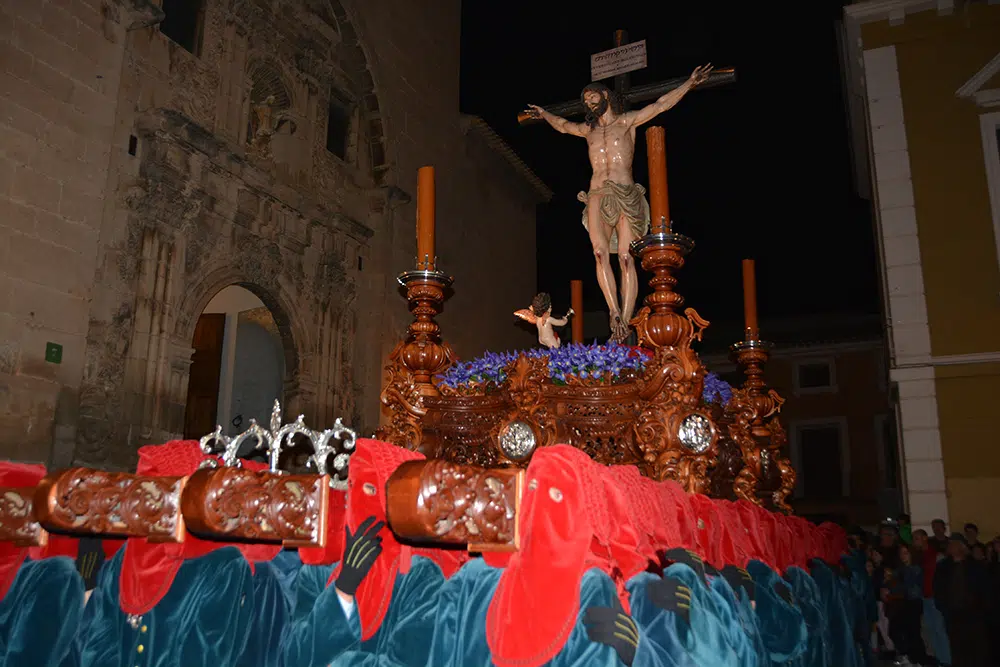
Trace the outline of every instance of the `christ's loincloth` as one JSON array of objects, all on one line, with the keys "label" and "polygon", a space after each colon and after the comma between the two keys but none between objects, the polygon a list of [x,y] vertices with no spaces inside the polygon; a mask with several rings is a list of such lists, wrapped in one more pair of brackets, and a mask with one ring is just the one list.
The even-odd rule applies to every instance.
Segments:
[{"label": "christ's loincloth", "polygon": [[[633,239],[641,238],[648,232],[650,221],[650,211],[645,196],[646,190],[639,184],[622,185],[607,179],[600,188],[578,194],[578,200],[585,204],[583,215],[583,225],[589,232],[587,203],[592,195],[600,195],[600,216],[602,221],[615,229],[622,215],[626,218],[632,230]],[[614,254],[618,252],[617,228],[610,238],[610,253]]]}]

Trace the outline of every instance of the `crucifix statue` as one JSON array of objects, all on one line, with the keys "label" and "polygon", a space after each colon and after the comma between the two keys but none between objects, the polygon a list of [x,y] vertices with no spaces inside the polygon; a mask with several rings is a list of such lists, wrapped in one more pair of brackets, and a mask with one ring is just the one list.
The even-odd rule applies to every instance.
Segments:
[{"label": "crucifix statue", "polygon": [[[559,132],[585,138],[593,171],[589,189],[577,196],[584,205],[583,224],[587,230],[593,247],[599,284],[610,310],[611,340],[624,342],[629,334],[629,325],[638,292],[636,270],[629,249],[630,243],[646,234],[649,228],[649,210],[644,188],[633,181],[632,174],[636,128],[676,105],[690,90],[708,81],[712,68],[708,65],[697,68],[681,85],[672,85],[651,104],[634,111],[625,110],[628,98],[622,96],[628,83],[620,76],[614,92],[599,82],[588,84],[580,96],[586,116],[583,122],[575,123],[535,105],[529,105],[523,115],[527,119],[542,119]],[[618,254],[621,271],[621,303],[618,296],[610,259],[610,254]],[[615,38],[620,46],[624,36],[620,30]]]}]

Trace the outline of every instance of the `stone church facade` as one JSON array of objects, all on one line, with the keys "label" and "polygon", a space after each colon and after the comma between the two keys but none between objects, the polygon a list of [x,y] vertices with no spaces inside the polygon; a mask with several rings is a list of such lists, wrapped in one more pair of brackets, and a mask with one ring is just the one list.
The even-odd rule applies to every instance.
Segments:
[{"label": "stone church facade", "polygon": [[416,170],[425,163],[438,168],[438,264],[456,277],[456,292],[440,322],[461,357],[491,348],[530,344],[531,336],[511,325],[508,314],[528,301],[535,290],[534,207],[551,194],[482,121],[458,114],[460,2],[433,2],[430,10],[404,0],[205,0],[200,3],[161,0],[14,1],[0,9],[0,249],[0,457],[128,468],[139,446],[179,437],[183,432],[195,327],[205,306],[224,286],[241,285],[258,296],[275,318],[284,350],[286,415],[304,413],[308,424],[323,427],[338,417],[367,432],[377,425],[382,363],[409,321],[394,275],[413,265]]}]

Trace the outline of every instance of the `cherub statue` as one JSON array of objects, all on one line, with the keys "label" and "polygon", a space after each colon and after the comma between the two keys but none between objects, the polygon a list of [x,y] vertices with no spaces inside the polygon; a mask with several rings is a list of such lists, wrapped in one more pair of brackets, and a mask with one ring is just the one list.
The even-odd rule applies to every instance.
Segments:
[{"label": "cherub statue", "polygon": [[516,311],[514,315],[537,326],[539,342],[544,346],[550,349],[560,348],[560,340],[553,330],[553,326],[565,326],[574,312],[572,308],[567,312],[565,317],[557,319],[552,317],[552,304],[550,294],[542,292],[538,294],[533,300],[530,308]]}]

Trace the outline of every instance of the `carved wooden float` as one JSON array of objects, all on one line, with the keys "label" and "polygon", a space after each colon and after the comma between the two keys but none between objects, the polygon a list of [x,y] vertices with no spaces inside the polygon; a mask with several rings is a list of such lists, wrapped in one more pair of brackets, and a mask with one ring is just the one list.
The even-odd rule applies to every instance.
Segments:
[{"label": "carved wooden float", "polygon": [[555,384],[548,379],[547,360],[522,356],[508,368],[508,381],[499,387],[491,386],[476,393],[453,392],[423,399],[424,414],[421,424],[421,452],[428,457],[488,468],[526,465],[534,448],[519,446],[509,426],[517,421],[528,426],[538,447],[558,443],[569,443],[587,452],[592,458],[606,464],[640,464],[643,458],[635,443],[633,425],[640,415],[639,387],[634,381],[607,385],[576,383],[565,385]]},{"label": "carved wooden float", "polygon": [[763,385],[760,368],[766,357],[759,342],[741,343],[737,355],[748,379],[723,411],[704,404],[701,395],[706,371],[692,346],[708,325],[674,290],[677,273],[694,244],[692,240],[663,227],[632,243],[630,250],[651,275],[652,292],[632,322],[641,346],[652,355],[641,374],[618,383],[600,385],[579,381],[564,385],[549,379],[546,359],[521,355],[505,369],[505,379],[501,385],[458,389],[440,386],[433,379],[456,362],[434,318],[442,311],[445,290],[453,281],[440,271],[409,271],[400,275],[415,319],[389,359],[381,398],[386,418],[376,437],[434,458],[487,468],[526,467],[535,449],[557,443],[571,444],[604,464],[636,464],[644,474],[656,480],[675,479],[688,491],[746,500],[787,511],[785,499],[794,486],[794,474],[786,456],[784,431],[776,417],[783,400]]}]

